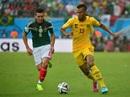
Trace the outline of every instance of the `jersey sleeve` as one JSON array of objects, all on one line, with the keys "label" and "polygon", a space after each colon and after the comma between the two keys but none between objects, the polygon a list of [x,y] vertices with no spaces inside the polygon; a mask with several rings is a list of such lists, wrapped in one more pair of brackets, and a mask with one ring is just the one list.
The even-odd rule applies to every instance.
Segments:
[{"label": "jersey sleeve", "polygon": [[64,29],[65,29],[72,26],[73,22],[73,18],[71,18],[61,27]]},{"label": "jersey sleeve", "polygon": [[48,30],[51,34],[55,32],[53,30],[53,26],[50,22],[48,25],[48,29],[47,27]]},{"label": "jersey sleeve", "polygon": [[91,17],[91,21],[93,26],[100,26],[102,24],[100,22],[93,17]]},{"label": "jersey sleeve", "polygon": [[30,25],[33,23],[31,22],[29,22],[24,28],[24,33],[26,33],[26,36],[30,31],[30,27],[31,29]]}]

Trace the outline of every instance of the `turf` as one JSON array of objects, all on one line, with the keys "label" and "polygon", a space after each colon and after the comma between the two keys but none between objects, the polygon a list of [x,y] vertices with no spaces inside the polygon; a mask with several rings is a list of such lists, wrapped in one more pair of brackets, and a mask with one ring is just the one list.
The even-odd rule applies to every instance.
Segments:
[{"label": "turf", "polygon": [[[71,53],[55,53],[55,54],[52,61],[51,61],[53,64],[52,68],[48,68],[48,73],[45,82],[43,83],[44,89],[44,91],[40,92],[36,91],[35,88],[37,80],[37,73],[38,75],[36,68],[34,64],[33,57],[31,57],[24,53],[11,53],[8,52],[4,53],[0,53],[0,97],[106,97],[130,97],[130,53],[96,53],[95,56],[95,60],[97,65],[101,71],[104,77],[106,83],[109,89],[109,93],[104,95],[100,93],[93,93],[91,89],[91,81],[86,78],[81,72],[76,64],[75,60],[72,55]],[[70,86],[70,89],[69,93],[70,94],[62,95],[57,92],[57,87],[58,83],[63,81],[67,82]]]}]

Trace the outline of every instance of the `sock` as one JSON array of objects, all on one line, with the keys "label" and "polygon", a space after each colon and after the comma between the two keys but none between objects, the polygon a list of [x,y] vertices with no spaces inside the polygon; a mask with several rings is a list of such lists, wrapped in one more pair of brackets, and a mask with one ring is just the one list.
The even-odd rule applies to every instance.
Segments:
[{"label": "sock", "polygon": [[38,82],[38,84],[41,84],[42,83],[39,79]]},{"label": "sock", "polygon": [[40,81],[38,82],[43,82],[43,81],[45,78],[47,71],[45,68],[40,68],[39,73],[39,79]]},{"label": "sock", "polygon": [[96,87],[96,83],[98,82],[94,81],[93,80],[94,87]]},{"label": "sock", "polygon": [[106,86],[103,79],[99,79],[101,80],[98,80],[98,83],[102,89],[102,87],[106,87]]},{"label": "sock", "polygon": [[100,71],[95,64],[91,67],[91,69],[92,75],[95,80],[97,80],[98,83],[101,88],[106,86],[103,79],[102,75]]}]

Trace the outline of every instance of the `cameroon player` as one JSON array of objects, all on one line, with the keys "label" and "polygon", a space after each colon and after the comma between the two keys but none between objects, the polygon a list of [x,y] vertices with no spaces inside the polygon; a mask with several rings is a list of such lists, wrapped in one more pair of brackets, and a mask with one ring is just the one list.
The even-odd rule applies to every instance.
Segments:
[{"label": "cameroon player", "polygon": [[[79,4],[77,7],[77,15],[69,19],[61,28],[61,32],[65,35],[72,35],[73,45],[73,54],[76,59],[78,65],[81,70],[88,78],[93,80],[93,89],[94,91],[98,91],[98,86],[100,86],[100,90],[102,94],[104,94],[108,92],[108,89],[105,83],[101,73],[99,69],[97,67],[94,61],[94,48],[91,42],[90,38],[90,34],[93,32],[94,26],[96,26],[100,27],[106,31],[113,36],[116,36],[116,34],[111,32],[107,27],[98,21],[93,17],[89,16],[86,16],[86,12],[87,8],[86,5],[82,4]],[[67,32],[66,31],[67,28],[71,27],[72,31],[71,33]]]}]

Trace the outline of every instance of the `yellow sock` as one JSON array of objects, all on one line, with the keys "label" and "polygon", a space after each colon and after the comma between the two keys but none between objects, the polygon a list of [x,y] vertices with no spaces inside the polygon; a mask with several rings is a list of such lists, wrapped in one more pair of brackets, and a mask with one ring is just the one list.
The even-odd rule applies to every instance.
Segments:
[{"label": "yellow sock", "polygon": [[95,80],[97,80],[100,87],[105,87],[106,86],[102,77],[102,75],[100,71],[95,64],[91,67],[91,69],[92,75]]},{"label": "yellow sock", "polygon": [[98,82],[99,85],[102,89],[102,87],[106,87],[106,86],[103,79],[99,79]]}]

